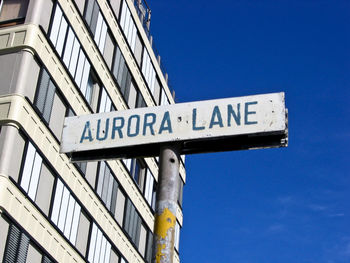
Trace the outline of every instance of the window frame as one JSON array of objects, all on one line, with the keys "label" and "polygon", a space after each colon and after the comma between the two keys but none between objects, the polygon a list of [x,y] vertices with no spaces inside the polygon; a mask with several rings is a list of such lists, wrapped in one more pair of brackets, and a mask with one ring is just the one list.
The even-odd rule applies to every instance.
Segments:
[{"label": "window frame", "polygon": [[0,259],[0,260],[4,260],[6,253],[8,242],[10,228],[12,225],[18,229],[20,233],[21,234],[25,235],[29,240],[28,246],[29,245],[31,245],[39,250],[40,250],[42,257],[42,262],[48,262],[43,260],[45,257],[53,263],[57,263],[57,261],[51,257],[51,255],[47,252],[45,248],[40,245],[31,235],[31,234],[26,231],[21,225],[17,224],[15,220],[8,212],[4,210],[1,215],[2,219],[6,221],[9,225],[9,229],[8,230],[5,244],[4,255],[2,259]]},{"label": "window frame", "polygon": [[[57,184],[57,179],[60,179],[63,184],[69,191],[81,208],[81,213],[83,213],[90,222],[90,229],[91,229],[92,223],[94,223],[101,229],[107,240],[109,242],[112,244],[112,249],[119,256],[120,260],[124,259],[124,262],[127,262],[118,248],[114,246],[113,243],[101,227],[95,220],[94,218],[81,202],[56,170],[49,161],[38,146],[30,137],[24,130],[19,130],[20,134],[26,142],[25,143],[29,142],[33,145],[36,150],[42,157],[43,161],[54,177],[54,181],[48,214],[47,216],[41,209],[34,201],[30,199],[30,201],[35,208],[45,217],[53,228],[57,231],[62,234],[62,236],[73,248],[82,258],[87,259],[87,252],[89,247],[90,241],[89,239],[91,230],[89,231],[88,235],[86,251],[85,255],[81,254],[77,247],[73,244],[71,242],[51,219],[51,217],[55,195]],[[11,176],[10,179],[18,188],[24,195],[27,195],[25,191],[20,187],[20,183],[22,172],[24,160],[23,159],[26,154],[26,145],[25,145],[22,156],[21,161],[21,167],[19,176],[16,182]],[[128,239],[131,244],[139,254],[142,257],[138,250],[136,245],[132,241],[131,239]],[[114,221],[126,235],[126,231],[124,229],[114,218]],[[123,188],[121,188],[125,197],[125,200],[129,200],[129,196],[125,192]],[[86,181],[91,189],[95,194],[98,199],[101,199],[87,181]],[[111,214],[107,208],[105,209]],[[86,179],[83,177],[84,181]],[[104,205],[102,201],[100,202]]]},{"label": "window frame", "polygon": [[[120,92],[127,107],[130,108],[127,100],[124,96],[123,90],[117,81],[117,77],[112,73],[114,72],[115,58],[117,52],[117,48],[120,49],[118,44],[112,32],[102,11],[100,7],[99,8],[101,14],[107,26],[107,33],[110,32],[111,39],[114,44],[113,59],[112,57],[111,67],[109,67],[104,57],[104,53],[100,51],[96,42],[94,39],[94,35],[91,30],[89,25],[85,19],[85,16],[87,5],[86,3],[90,0],[84,0],[84,11],[82,14],[74,0],[73,3],[77,9],[81,16],[84,24],[90,35],[94,41],[94,43],[104,62],[108,69],[115,84],[118,88]],[[160,105],[155,99],[142,72],[141,67],[137,62],[134,52],[131,52],[133,58],[138,66],[138,68],[141,73],[141,75],[146,86],[152,96],[151,97],[155,105]],[[107,2],[115,17],[115,20],[121,28],[120,22],[111,5],[110,1]],[[141,95],[142,98],[146,106],[147,106],[140,90],[136,84],[137,96]],[[141,63],[142,62],[143,52],[143,48],[145,47],[144,42],[142,38],[139,39],[142,45]],[[121,1],[119,10],[121,14],[122,9],[123,1]],[[122,28],[121,32],[126,40],[127,39]],[[140,34],[138,29],[136,26],[136,35]],[[131,51],[132,50],[127,40],[126,43]],[[125,63],[129,72],[131,72],[129,66]],[[131,73],[131,79],[135,82],[134,78]],[[156,75],[155,79],[159,78],[156,70]],[[121,51],[120,52],[125,61],[124,56]],[[95,0],[93,1],[98,3],[96,4],[99,6],[99,3]],[[134,104],[137,105],[138,98]],[[160,82],[160,87],[163,88],[161,84]],[[135,107],[138,108],[138,106]],[[139,106],[142,107],[144,106]]]},{"label": "window frame", "polygon": [[[125,199],[122,218],[122,223],[120,224],[111,210],[107,206],[100,195],[98,194],[97,190],[99,179],[100,178],[96,178],[96,181],[94,191],[96,195],[107,210],[113,218],[116,223],[127,237],[130,242],[141,256],[142,258],[146,260],[146,253],[145,251],[145,256],[143,256],[138,249],[138,240],[140,236],[136,237],[136,242],[131,236],[126,228],[126,224],[127,217],[130,217],[130,215],[127,215],[128,205],[129,204],[134,208],[133,217],[134,219],[136,214],[140,222],[145,228],[147,232],[146,245],[146,251],[148,246],[149,239],[148,241],[148,236],[151,230],[145,222],[143,218],[130,198],[126,193],[113,171],[110,167],[107,162],[104,162],[106,166],[110,169],[110,173],[113,178],[117,182],[118,186],[117,192],[121,192],[124,195]],[[97,174],[96,176],[99,177],[100,169],[102,160],[98,165]],[[103,191],[103,186],[101,186],[101,191]],[[146,199],[146,204],[149,205],[147,201]],[[130,221],[129,224],[133,224]],[[151,210],[153,212],[152,207]]]},{"label": "window frame", "polygon": [[[89,108],[90,112],[95,112],[92,107],[93,102],[90,102],[86,99],[84,89],[86,92],[86,87],[80,88],[81,84],[77,83],[76,76],[73,76],[68,67],[63,61],[63,58],[65,50],[67,36],[70,28],[80,45],[80,50],[78,56],[77,64],[75,74],[77,73],[79,65],[83,64],[80,62],[81,52],[85,58],[84,63],[88,62],[90,66],[88,73],[84,73],[85,66],[83,66],[81,78],[80,82],[84,78],[85,74],[87,74],[87,80],[92,73],[96,77],[98,82],[101,83],[101,81],[90,59],[86,54],[86,52],[79,39],[74,29],[71,25],[69,20],[65,14],[62,10],[61,4],[57,1],[54,1],[48,30],[47,34],[48,38],[48,43],[52,48],[54,52],[62,63],[62,65],[70,78],[73,84],[85,103],[88,108]],[[61,19],[64,18],[67,24],[67,29],[64,37],[64,41],[62,49],[62,54],[60,55],[55,46],[51,38],[54,22],[57,6],[60,10],[62,12]],[[72,2],[76,5],[74,1]],[[88,85],[88,79],[87,82]]]},{"label": "window frame", "polygon": [[50,125],[51,113],[52,115],[53,99],[52,102],[50,112],[50,116],[48,121],[44,118],[43,114],[37,105],[40,89],[40,83],[45,70],[49,78],[49,82],[51,81],[55,88],[54,92],[54,96],[55,94],[60,98],[64,105],[66,109],[65,113],[65,117],[71,116],[71,112],[72,113],[76,116],[76,114],[74,110],[69,103],[69,102],[64,95],[63,95],[61,90],[52,76],[48,70],[44,65],[45,64],[41,63],[39,64],[40,68],[40,71],[38,77],[35,93],[34,98],[32,105],[34,110],[49,130],[59,144],[61,143],[52,129],[51,129]]},{"label": "window frame", "polygon": [[0,15],[1,17],[1,13],[3,5],[4,0],[0,0]]},{"label": "window frame", "polygon": [[[53,228],[60,233],[63,238],[70,244],[71,244],[74,250],[81,256],[85,258],[77,248],[64,234],[60,229],[56,223],[52,221],[51,217],[54,203],[57,184],[58,178],[62,183],[69,191],[70,193],[81,208],[81,214],[83,211],[91,223],[93,220],[93,218],[89,212],[82,204],[80,200],[76,197],[74,193],[55,169],[50,162],[41,151],[40,149],[26,133],[23,136],[26,142],[26,146],[24,148],[22,158],[21,168],[19,177],[17,181],[12,180],[17,186],[25,196],[28,196],[27,192],[21,188],[20,183],[22,179],[22,171],[24,166],[25,158],[27,151],[27,144],[30,143],[33,145],[36,151],[42,158],[42,165],[46,165],[47,169],[50,171],[54,178],[50,203],[47,215],[45,213],[32,198],[28,198],[33,205],[48,221]],[[88,244],[88,239],[87,242]]]},{"label": "window frame", "polygon": [[[9,26],[17,25],[25,23],[25,19],[27,15],[29,4],[29,0],[25,0],[27,1],[23,4],[26,4],[26,8],[24,16],[19,16],[15,18],[8,19],[6,20],[0,21],[0,28],[4,27]],[[2,13],[4,6],[4,4],[5,0],[0,0],[0,18]]]}]

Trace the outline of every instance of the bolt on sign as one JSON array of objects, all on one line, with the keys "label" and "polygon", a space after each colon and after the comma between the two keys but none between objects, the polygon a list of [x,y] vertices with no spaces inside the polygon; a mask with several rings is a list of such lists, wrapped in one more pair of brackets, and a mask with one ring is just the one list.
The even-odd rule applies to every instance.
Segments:
[{"label": "bolt on sign", "polygon": [[161,145],[173,142],[181,143],[181,154],[186,154],[272,147],[282,147],[287,145],[287,111],[285,107],[285,97],[283,92],[268,94],[176,104],[103,113],[70,117],[65,119],[62,137],[61,153],[70,153],[72,161],[95,160],[114,158],[125,158],[157,156]]}]

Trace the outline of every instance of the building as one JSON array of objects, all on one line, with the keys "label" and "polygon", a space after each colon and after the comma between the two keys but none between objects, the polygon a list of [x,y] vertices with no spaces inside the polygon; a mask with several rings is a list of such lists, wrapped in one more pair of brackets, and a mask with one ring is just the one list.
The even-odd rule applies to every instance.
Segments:
[{"label": "building", "polygon": [[[66,155],[59,153],[62,126],[65,117],[70,116],[174,103],[167,81],[167,75],[162,72],[160,57],[153,50],[152,37],[149,32],[150,12],[146,2],[126,0],[0,0],[0,193],[0,262],[127,262],[131,263],[151,262],[155,218],[154,214],[158,177],[158,159],[154,158],[105,161],[73,164]],[[174,262],[179,262],[179,234],[183,219],[181,209],[183,184],[185,180],[185,170],[182,162],[180,169],[179,203],[176,215]]]}]

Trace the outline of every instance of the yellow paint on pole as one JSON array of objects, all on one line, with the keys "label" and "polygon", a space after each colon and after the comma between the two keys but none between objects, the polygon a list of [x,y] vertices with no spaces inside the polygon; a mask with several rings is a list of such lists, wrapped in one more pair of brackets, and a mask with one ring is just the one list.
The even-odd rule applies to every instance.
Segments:
[{"label": "yellow paint on pole", "polygon": [[156,221],[158,221],[159,222],[155,225],[159,226],[155,229],[155,233],[162,238],[165,238],[169,229],[172,228],[174,229],[176,222],[176,216],[167,208],[166,207],[163,211],[163,213],[159,215],[157,215]]},{"label": "yellow paint on pole", "polygon": [[156,252],[155,258],[156,262],[157,263],[162,263],[164,258],[167,254],[169,257],[168,253],[164,253],[165,250],[169,249],[166,245],[173,247],[175,231],[176,217],[168,208],[165,208],[161,214],[157,215],[156,220],[156,224],[155,233],[157,237]]},{"label": "yellow paint on pole", "polygon": [[161,263],[161,260],[164,255],[164,253],[162,253],[162,250],[165,249],[166,245],[164,244],[159,244],[157,248],[156,255],[156,263]]}]

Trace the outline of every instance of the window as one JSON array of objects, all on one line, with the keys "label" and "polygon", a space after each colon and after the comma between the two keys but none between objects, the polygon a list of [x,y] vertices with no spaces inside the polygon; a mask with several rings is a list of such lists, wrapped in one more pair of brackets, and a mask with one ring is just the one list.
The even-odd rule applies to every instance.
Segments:
[{"label": "window", "polygon": [[53,189],[54,185],[55,177],[43,160],[43,163],[41,169],[39,180],[37,188],[37,193],[34,201],[47,216],[48,216],[49,212]]},{"label": "window", "polygon": [[49,126],[56,137],[60,141],[62,133],[65,117],[69,115],[73,111],[69,111],[69,109],[63,98],[58,92],[56,92],[53,99],[51,115],[54,117],[50,119]]},{"label": "window", "polygon": [[145,257],[146,247],[147,230],[143,224],[141,224],[140,232],[140,236],[138,246],[137,246],[140,253],[143,257]]},{"label": "window", "polygon": [[54,181],[54,177],[52,173],[45,163],[40,155],[36,150],[32,143],[28,142],[27,145],[27,150],[25,156],[20,185],[23,189],[28,195],[40,208],[47,216],[49,212],[50,203]]},{"label": "window", "polygon": [[130,175],[134,180],[139,187],[141,191],[142,192],[143,192],[145,177],[145,166],[141,160],[139,159],[124,159],[123,161],[127,168],[130,173]]},{"label": "window", "polygon": [[27,258],[26,262],[41,262],[42,260],[42,255],[37,247],[30,243],[29,244],[28,249]]},{"label": "window", "polygon": [[147,241],[146,256],[145,258],[148,263],[151,263],[152,261],[153,245],[153,235],[151,231],[149,231],[148,234]]},{"label": "window", "polygon": [[182,180],[180,174],[179,177],[179,186],[178,195],[178,199],[177,201],[180,206],[181,207],[182,207],[183,197],[183,190],[184,184]]},{"label": "window", "polygon": [[113,37],[110,31],[107,31],[107,33],[105,45],[103,53],[103,56],[106,62],[109,69],[113,68],[112,67],[113,57],[115,48],[115,44],[116,45]]},{"label": "window", "polygon": [[86,167],[85,174],[84,174],[86,179],[92,188],[95,188],[96,182],[98,162],[92,162],[88,161]]},{"label": "window", "polygon": [[76,168],[77,166],[79,170],[84,174],[86,173],[87,166],[87,162],[77,162],[76,164],[75,162]]},{"label": "window", "polygon": [[141,62],[143,47],[143,41],[142,43],[141,38],[138,33],[137,35],[136,33],[136,39],[134,55],[138,65],[141,66]]},{"label": "window", "polygon": [[143,192],[144,181],[145,171],[144,164],[138,159],[132,159],[131,164],[130,172],[132,177],[138,185],[142,192]]},{"label": "window", "polygon": [[121,0],[111,0],[109,1],[112,8],[116,17],[117,18],[118,18],[120,11]]},{"label": "window", "polygon": [[[45,69],[42,69],[38,83],[38,87],[34,104],[38,109],[58,140],[60,140],[65,117],[74,115],[74,114],[57,90],[48,73]],[[52,119],[51,116],[55,116]]]},{"label": "window", "polygon": [[[22,175],[20,184],[23,189],[28,195],[48,217],[52,198],[53,200],[50,217],[53,223],[61,230],[64,235],[83,255],[86,253],[87,239],[87,234],[90,227],[90,221],[75,199],[71,194],[69,189],[65,186],[59,178],[55,179],[55,176],[48,167],[45,162],[32,144],[33,143],[28,142],[27,149],[24,160]],[[53,192],[55,180],[56,179],[56,184],[54,194]]]},{"label": "window", "polygon": [[93,111],[95,112],[97,108],[98,98],[101,89],[101,85],[100,83],[95,72],[91,69],[90,70],[88,81],[88,83],[86,87],[86,90],[85,88],[81,89],[82,92],[84,96],[92,108]]},{"label": "window", "polygon": [[57,179],[56,189],[54,199],[51,215],[51,219],[54,224],[61,230],[68,240],[70,240],[73,245],[75,245],[77,236],[80,215],[81,213],[81,209],[80,205],[76,202],[75,198],[71,195],[69,189],[65,186],[63,184],[60,179]]},{"label": "window", "polygon": [[100,262],[109,263],[111,258],[111,245],[97,225],[93,223],[92,227],[88,257],[88,261],[92,263],[98,263]]},{"label": "window", "polygon": [[159,80],[157,76],[156,78],[154,87],[154,91],[153,96],[156,103],[158,105],[160,104],[161,92],[162,88]]},{"label": "window", "polygon": [[[114,212],[114,216],[116,220],[121,226],[123,225],[124,215],[126,199],[126,197],[122,190],[120,189],[119,188],[117,192],[116,205],[116,211]],[[113,211],[112,212],[113,214]]]},{"label": "window", "polygon": [[131,75],[128,69],[123,56],[120,50],[116,45],[116,49],[112,72],[115,77],[118,84],[125,99],[127,100],[128,95],[128,91],[131,84]]},{"label": "window", "polygon": [[142,160],[138,159],[124,159],[123,161],[125,165],[131,176],[139,187],[139,188],[143,194],[146,200],[153,210],[155,209],[156,193],[156,183],[154,179],[154,177],[150,170],[146,167]]},{"label": "window", "polygon": [[179,247],[180,235],[180,226],[178,222],[176,220],[175,231],[175,239],[174,243],[176,251],[179,251]]},{"label": "window", "polygon": [[90,227],[90,220],[84,211],[71,194],[70,190],[65,186],[59,178],[57,178],[56,188],[51,214],[51,219],[54,224],[59,228],[67,239],[80,251],[82,255],[85,255],[87,246],[88,238],[88,234]]},{"label": "window", "polygon": [[39,110],[42,114],[43,118],[45,119],[47,123],[50,121],[51,114],[53,102],[53,100],[55,93],[56,88],[52,81],[51,82],[50,77],[47,72],[47,71],[43,69],[41,73],[41,76],[38,85],[38,89],[35,104]]},{"label": "window", "polygon": [[74,0],[74,1],[76,4],[80,12],[80,14],[83,14],[84,12],[85,0]]},{"label": "window", "polygon": [[[148,252],[149,248],[148,230],[147,229],[131,201],[131,200],[126,197],[119,185],[113,173],[109,167],[105,162],[99,162],[98,175],[96,188],[96,192],[100,197],[107,208],[113,215],[117,222],[122,226],[129,236],[134,244],[138,249],[144,258]],[[95,243],[95,249],[100,249],[99,245],[102,233],[98,235],[98,228],[93,227],[94,234],[92,236],[97,240],[90,241]],[[135,172],[139,169],[138,167],[137,160],[134,161],[130,159],[130,164]],[[93,263],[95,259],[94,253],[97,253],[92,251],[90,246],[89,261]],[[153,186],[153,182],[148,184]],[[114,254],[111,252],[112,258]]]},{"label": "window", "polygon": [[94,37],[95,42],[102,54],[103,54],[104,50],[107,32],[107,25],[103,17],[99,7],[96,1],[87,0],[86,2],[84,18],[89,26],[92,33]]},{"label": "window", "polygon": [[169,105],[169,101],[164,89],[162,89],[161,96],[160,106],[161,105]]},{"label": "window", "polygon": [[116,201],[118,188],[118,184],[113,174],[110,169],[106,164],[105,162],[100,162],[99,172],[98,175],[97,194],[99,195],[106,206],[108,210],[110,210],[115,215]]},{"label": "window", "polygon": [[134,22],[129,9],[125,0],[123,0],[121,15],[120,19],[120,23],[128,42],[131,49],[134,54],[135,49],[135,45],[136,41],[137,30]]},{"label": "window", "polygon": [[82,255],[86,255],[87,245],[88,237],[90,226],[91,225],[90,220],[83,210],[82,211],[79,219],[78,228],[76,242],[76,248],[80,251]]},{"label": "window", "polygon": [[[59,5],[57,3],[55,11],[52,22],[50,34],[50,39],[55,47],[57,52],[62,59],[69,72],[83,95],[90,106],[92,105],[93,101],[94,91],[96,82],[90,63],[87,58],[84,52],[78,39],[72,29],[63,15],[62,11]],[[98,88],[96,92],[98,95]]]},{"label": "window", "polygon": [[4,253],[3,255],[2,262],[36,262],[51,263],[54,261],[45,254],[45,253],[32,242],[29,237],[14,224],[9,222],[8,232],[2,233],[5,237],[5,239],[7,235],[7,240],[5,247]]},{"label": "window", "polygon": [[50,39],[55,47],[59,55],[62,56],[62,53],[67,30],[68,26],[68,24],[66,20],[63,16],[62,11],[59,5],[56,5],[53,21],[51,26]]},{"label": "window", "polygon": [[147,106],[145,101],[144,100],[144,99],[141,93],[139,92],[138,91],[137,98],[136,108],[140,108],[145,107]]},{"label": "window", "polygon": [[145,190],[144,195],[148,203],[152,208],[154,211],[155,207],[155,202],[156,190],[156,186],[155,181],[153,175],[149,169],[147,169],[146,177]]},{"label": "window", "polygon": [[110,261],[108,262],[115,263],[119,263],[119,259],[120,259],[119,255],[112,249],[110,255]]},{"label": "window", "polygon": [[27,0],[20,1],[16,0],[0,0],[0,22],[2,25],[0,27],[14,25],[24,23],[29,1]]},{"label": "window", "polygon": [[42,165],[42,158],[31,143],[29,141],[28,143],[26,155],[24,159],[24,167],[22,173],[21,183],[20,184],[23,189],[28,195],[32,200],[35,200],[38,184],[40,174]]},{"label": "window", "polygon": [[127,232],[134,244],[139,244],[140,231],[141,225],[141,219],[136,210],[136,209],[130,200],[128,199],[127,201],[125,217],[124,224],[124,228],[126,232]]},{"label": "window", "polygon": [[149,88],[152,94],[156,93],[155,92],[156,73],[152,63],[150,57],[146,48],[144,46],[142,65],[142,72],[145,78]]},{"label": "window", "polygon": [[146,104],[140,92],[136,86],[129,70],[127,66],[124,58],[118,46],[116,46],[115,56],[113,66],[112,72],[119,86],[121,92],[125,100],[130,108],[145,107]]},{"label": "window", "polygon": [[4,262],[25,262],[27,255],[29,243],[29,238],[23,233],[14,225],[12,224],[9,229],[8,236],[7,244],[6,246],[4,258]]},{"label": "window", "polygon": [[102,88],[102,92],[101,94],[99,110],[98,112],[106,112],[115,111],[116,109],[113,104],[112,101],[109,96],[105,88]]},{"label": "window", "polygon": [[118,223],[122,225],[123,221],[125,201],[125,196],[121,189],[119,189],[119,185],[114,175],[108,165],[104,162],[100,162],[99,164],[97,184],[96,191],[106,206],[108,210],[112,213]]}]

